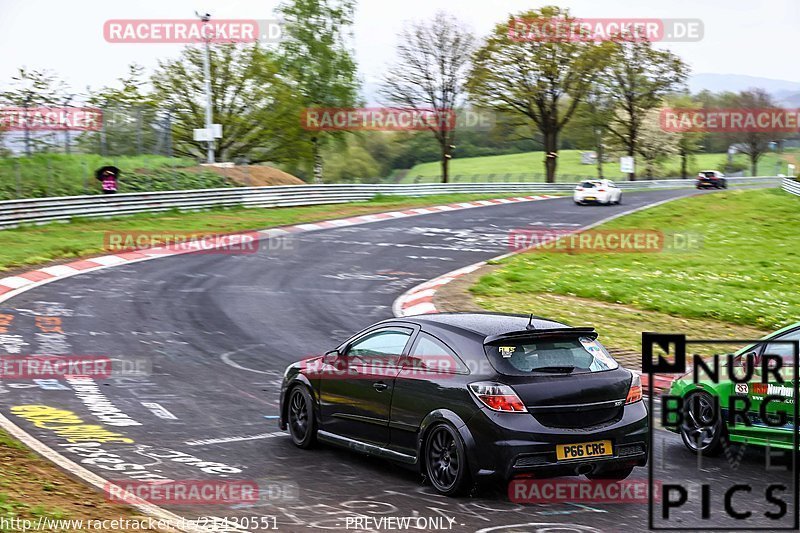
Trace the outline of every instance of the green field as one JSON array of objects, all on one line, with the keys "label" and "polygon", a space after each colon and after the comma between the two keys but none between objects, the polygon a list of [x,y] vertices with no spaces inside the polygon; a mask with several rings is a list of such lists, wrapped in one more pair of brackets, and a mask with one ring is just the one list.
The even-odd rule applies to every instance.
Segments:
[{"label": "green field", "polygon": [[[520,176],[506,178],[506,174],[527,174],[525,181],[544,181],[543,152],[526,153],[469,158],[453,159],[451,165],[452,181],[470,181],[474,175],[483,175],[478,181],[485,181],[488,175],[493,175],[493,181],[503,181],[507,179],[519,180]],[[596,166],[581,164],[581,150],[561,150],[558,161],[558,182],[574,182],[584,178],[596,176]],[[403,182],[412,183],[419,178],[419,182],[438,181],[440,174],[440,162],[430,162],[416,165],[404,177]],[[727,160],[727,154],[696,154],[689,167],[690,177],[700,170],[716,169]],[[777,154],[771,153],[762,157],[759,163],[759,175],[775,175],[775,164],[780,160]],[[668,161],[662,174],[669,177],[680,177],[680,159],[676,156]],[[604,174],[611,179],[623,179],[627,177],[619,171],[618,160],[604,164]],[[739,154],[734,159],[734,163],[744,165],[748,164],[746,156]],[[780,171],[786,173],[785,163]],[[643,176],[643,169],[638,171]]]},{"label": "green field", "polygon": [[699,248],[688,252],[632,253],[567,253],[535,251],[515,256],[502,261],[499,269],[481,278],[471,290],[478,305],[488,310],[542,314],[574,323],[588,323],[600,326],[617,325],[612,334],[617,346],[636,348],[638,333],[655,324],[663,332],[667,326],[693,332],[697,323],[712,324],[707,329],[711,334],[733,324],[762,331],[772,330],[800,320],[800,267],[800,198],[777,189],[731,191],[679,200],[612,221],[599,229],[639,229],[692,234],[702,238]]}]

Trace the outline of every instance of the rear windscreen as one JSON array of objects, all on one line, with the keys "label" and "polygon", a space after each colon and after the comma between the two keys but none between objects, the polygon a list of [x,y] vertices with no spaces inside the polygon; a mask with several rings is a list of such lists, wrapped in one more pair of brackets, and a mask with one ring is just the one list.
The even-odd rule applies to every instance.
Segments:
[{"label": "rear windscreen", "polygon": [[583,182],[581,185],[582,187],[587,188],[594,188],[595,186],[595,184],[591,182]]},{"label": "rear windscreen", "polygon": [[715,173],[711,172],[704,172],[706,173],[702,173],[705,177],[710,178],[711,178],[715,177]]},{"label": "rear windscreen", "polygon": [[499,373],[509,375],[528,375],[532,373],[588,373],[616,369],[619,365],[600,342],[590,337],[574,337],[570,338],[528,339],[505,341],[485,347],[491,363]]}]

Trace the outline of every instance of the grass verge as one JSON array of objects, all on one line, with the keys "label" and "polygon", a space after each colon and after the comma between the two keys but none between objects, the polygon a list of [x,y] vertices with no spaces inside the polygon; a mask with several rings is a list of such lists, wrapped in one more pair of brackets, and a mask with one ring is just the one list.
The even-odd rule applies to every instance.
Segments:
[{"label": "grass verge", "polygon": [[[19,520],[31,520],[30,531],[42,520],[40,531],[76,532],[90,529],[86,521],[107,520],[144,520],[143,516],[133,509],[120,505],[106,502],[102,494],[93,491],[81,483],[70,478],[45,460],[28,451],[23,445],[0,430],[0,531],[22,531]],[[140,531],[155,531],[144,526]],[[75,521],[84,520],[81,526]]]},{"label": "grass verge", "polygon": [[499,268],[484,276],[470,289],[477,304],[488,310],[512,312],[533,312],[574,323],[585,322],[600,326],[607,323],[616,325],[610,345],[635,348],[639,346],[638,332],[649,329],[697,332],[697,336],[730,330],[751,336],[800,320],[800,270],[797,266],[800,255],[800,200],[777,189],[740,190],[679,200],[612,221],[598,229],[637,229],[692,233],[703,237],[699,249],[688,252],[636,253],[586,253],[576,254],[536,251],[515,256],[499,262]]}]

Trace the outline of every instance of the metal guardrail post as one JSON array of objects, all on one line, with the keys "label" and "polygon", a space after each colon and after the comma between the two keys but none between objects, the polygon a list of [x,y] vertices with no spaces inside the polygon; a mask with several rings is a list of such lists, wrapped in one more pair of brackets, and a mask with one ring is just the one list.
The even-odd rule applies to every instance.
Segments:
[{"label": "metal guardrail post", "polygon": [[84,194],[89,194],[89,175],[88,162],[84,160],[82,163],[83,171],[83,186]]},{"label": "metal guardrail post", "polygon": [[53,171],[52,166],[52,162],[50,158],[47,158],[46,169],[47,174],[46,181],[46,188],[48,196],[53,195],[54,183]]},{"label": "metal guardrail post", "polygon": [[16,173],[15,171],[16,177],[16,194],[17,198],[22,198],[22,184],[21,169],[21,165],[19,159],[17,159],[15,167]]}]

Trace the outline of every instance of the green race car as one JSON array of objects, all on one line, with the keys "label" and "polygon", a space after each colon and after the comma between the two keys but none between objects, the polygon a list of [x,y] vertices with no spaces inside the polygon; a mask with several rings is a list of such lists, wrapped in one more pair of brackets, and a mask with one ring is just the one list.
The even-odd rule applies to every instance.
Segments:
[{"label": "green race car", "polygon": [[[666,411],[664,428],[680,434],[684,443],[692,452],[710,457],[722,451],[725,441],[788,449],[793,449],[795,404],[794,389],[794,354],[796,345],[784,342],[778,343],[769,341],[800,341],[800,322],[763,337],[762,342],[747,346],[733,354],[733,375],[740,378],[746,376],[748,360],[753,362],[752,376],[746,383],[735,383],[728,378],[727,358],[720,357],[720,379],[715,383],[705,375],[695,383],[692,371],[678,378],[672,383],[668,396],[662,397],[662,409]],[[763,355],[780,357],[783,364],[779,374],[784,381],[780,383],[770,371],[765,380],[762,376]],[[747,414],[750,424],[746,424],[741,416],[729,419],[729,409],[743,411],[748,400],[750,404]]]}]

